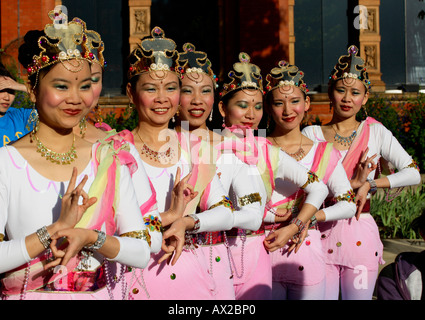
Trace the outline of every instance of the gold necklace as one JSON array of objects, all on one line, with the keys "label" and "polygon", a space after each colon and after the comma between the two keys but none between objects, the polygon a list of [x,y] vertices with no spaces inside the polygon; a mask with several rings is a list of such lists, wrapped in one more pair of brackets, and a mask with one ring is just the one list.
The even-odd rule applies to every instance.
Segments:
[{"label": "gold necklace", "polygon": [[294,158],[295,160],[300,161],[303,157],[304,159],[305,153],[302,147],[302,143],[303,137],[301,133],[301,139],[299,149],[294,153],[289,153],[282,148],[275,138],[276,137],[272,137],[276,144],[286,153],[290,156]]},{"label": "gold necklace", "polygon": [[144,154],[152,160],[162,163],[166,162],[168,163],[174,155],[174,152],[171,146],[165,151],[159,152],[160,151],[155,151],[148,147],[139,134],[137,129],[136,133],[139,138],[143,144],[142,149],[141,147],[141,152],[142,156]]},{"label": "gold necklace", "polygon": [[45,159],[53,163],[58,164],[64,165],[71,164],[77,157],[77,155],[75,147],[75,133],[73,136],[73,142],[71,147],[69,151],[64,153],[58,153],[53,151],[45,146],[39,139],[35,133],[33,136],[35,139],[37,143],[37,152],[41,153],[41,156],[47,158]]}]

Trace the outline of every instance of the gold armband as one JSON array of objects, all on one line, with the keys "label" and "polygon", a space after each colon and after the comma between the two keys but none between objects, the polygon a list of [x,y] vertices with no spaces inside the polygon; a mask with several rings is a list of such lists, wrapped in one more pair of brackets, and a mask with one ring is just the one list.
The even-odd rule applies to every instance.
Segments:
[{"label": "gold armband", "polygon": [[417,163],[413,158],[412,161],[408,166],[404,167],[407,168],[413,168],[419,171],[420,171],[420,169]]},{"label": "gold armband", "polygon": [[222,205],[226,207],[227,207],[232,210],[233,213],[234,209],[232,201],[228,198],[228,197],[222,196],[223,198],[224,199],[215,204],[210,207],[209,206],[209,210],[219,206]]},{"label": "gold armband", "polygon": [[161,221],[158,217],[159,216],[148,215],[150,216],[144,216],[143,218],[146,228],[150,230],[151,231],[163,232],[162,222]]},{"label": "gold armband", "polygon": [[0,242],[3,242],[4,241],[4,237],[6,237],[2,234],[0,234]]},{"label": "gold armband", "polygon": [[308,178],[306,182],[301,188],[301,189],[305,189],[308,185],[312,183],[320,181],[319,180],[319,179],[315,173],[311,171],[308,171]]},{"label": "gold armband", "polygon": [[147,229],[143,230],[135,231],[125,233],[120,235],[120,237],[126,237],[140,239],[147,241],[148,245],[151,246],[151,237]]},{"label": "gold armband", "polygon": [[238,199],[238,202],[241,207],[255,202],[259,202],[261,206],[261,201],[262,199],[259,193],[251,193],[251,194],[243,196]]},{"label": "gold armband", "polygon": [[348,192],[338,196],[334,199],[338,202],[341,201],[346,201],[355,203],[355,194],[353,190],[352,189],[348,191]]}]

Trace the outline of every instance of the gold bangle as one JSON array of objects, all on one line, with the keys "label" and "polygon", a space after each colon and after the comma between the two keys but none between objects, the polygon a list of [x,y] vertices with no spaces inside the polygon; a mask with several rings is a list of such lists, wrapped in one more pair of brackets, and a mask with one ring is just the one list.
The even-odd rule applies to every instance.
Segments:
[{"label": "gold bangle", "polygon": [[120,235],[120,237],[126,237],[140,239],[147,241],[148,244],[150,248],[151,246],[151,237],[147,229],[143,230],[135,231],[133,231],[125,233]]},{"label": "gold bangle", "polygon": [[261,201],[262,199],[259,193],[251,193],[251,194],[243,196],[238,199],[238,202],[241,207],[255,202],[259,202],[261,206]]}]

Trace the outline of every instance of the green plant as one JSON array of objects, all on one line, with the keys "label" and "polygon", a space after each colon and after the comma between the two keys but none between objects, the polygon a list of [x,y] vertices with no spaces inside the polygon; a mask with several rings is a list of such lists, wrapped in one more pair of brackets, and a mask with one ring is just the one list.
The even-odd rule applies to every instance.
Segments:
[{"label": "green plant", "polygon": [[392,202],[387,202],[385,193],[376,193],[371,200],[371,208],[370,213],[374,218],[378,226],[381,238],[393,238],[416,239],[421,239],[411,227],[411,224],[414,219],[420,215],[425,207],[425,184],[419,185],[421,186],[407,188],[401,192],[399,196],[395,198]]},{"label": "green plant", "polygon": [[125,129],[132,131],[137,125],[138,123],[138,116],[136,111],[134,110],[129,111],[127,108],[123,113],[123,114],[118,117],[113,113],[112,112],[102,117],[103,118],[103,122],[107,123],[112,128],[117,130],[117,132],[121,131]]}]

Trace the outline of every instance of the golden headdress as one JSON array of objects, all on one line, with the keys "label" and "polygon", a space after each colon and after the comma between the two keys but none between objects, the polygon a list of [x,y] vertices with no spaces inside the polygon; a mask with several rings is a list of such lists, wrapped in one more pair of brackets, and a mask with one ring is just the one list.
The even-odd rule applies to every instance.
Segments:
[{"label": "golden headdress", "polygon": [[183,76],[188,76],[192,80],[196,82],[202,81],[202,74],[208,75],[212,80],[215,86],[217,87],[217,80],[218,80],[211,67],[211,61],[207,57],[207,53],[200,51],[196,51],[194,45],[190,43],[185,43],[183,46],[183,52],[179,52],[179,61],[178,72]]},{"label": "golden headdress", "polygon": [[366,70],[364,60],[358,55],[359,51],[356,46],[353,45],[348,48],[348,55],[343,55],[338,59],[338,63],[336,64],[329,77],[329,85],[341,79],[343,80],[346,85],[352,85],[353,81],[356,79],[360,80],[365,86],[367,91],[368,89],[369,91],[371,82],[369,80],[368,74]]},{"label": "golden headdress", "polygon": [[300,70],[295,65],[291,65],[283,60],[278,63],[278,66],[272,69],[268,75],[267,73],[266,80],[267,80],[266,91],[269,92],[278,87],[282,92],[290,92],[292,87],[297,87],[306,94],[309,90],[307,89],[307,85],[303,79],[304,73]]},{"label": "golden headdress", "polygon": [[176,72],[178,57],[178,53],[176,49],[176,45],[174,41],[165,37],[164,31],[159,27],[154,27],[151,32],[151,37],[143,39],[138,47],[133,50],[128,58],[130,65],[128,72],[128,80],[135,76],[147,72],[154,72],[169,71]]},{"label": "golden headdress", "polygon": [[263,94],[262,78],[260,69],[257,65],[250,63],[250,57],[247,53],[241,52],[239,55],[239,61],[233,65],[233,70],[228,73],[228,75],[231,80],[230,82],[223,85],[223,88],[220,93],[221,97],[225,96],[229,92],[240,89],[255,89],[260,90]]},{"label": "golden headdress", "polygon": [[[82,68],[82,60],[92,61],[89,54],[91,49],[89,39],[84,33],[85,24],[80,18],[75,18],[70,22],[68,22],[68,17],[62,12],[50,11],[48,15],[53,22],[53,24],[47,24],[44,29],[44,35],[40,36],[38,40],[38,46],[40,50],[39,55],[34,55],[32,60],[29,64],[25,66],[29,76],[39,72],[39,70],[56,63],[73,59],[77,59],[79,61],[77,65],[78,70],[70,70],[75,72]],[[60,14],[61,24],[56,23]]]}]

